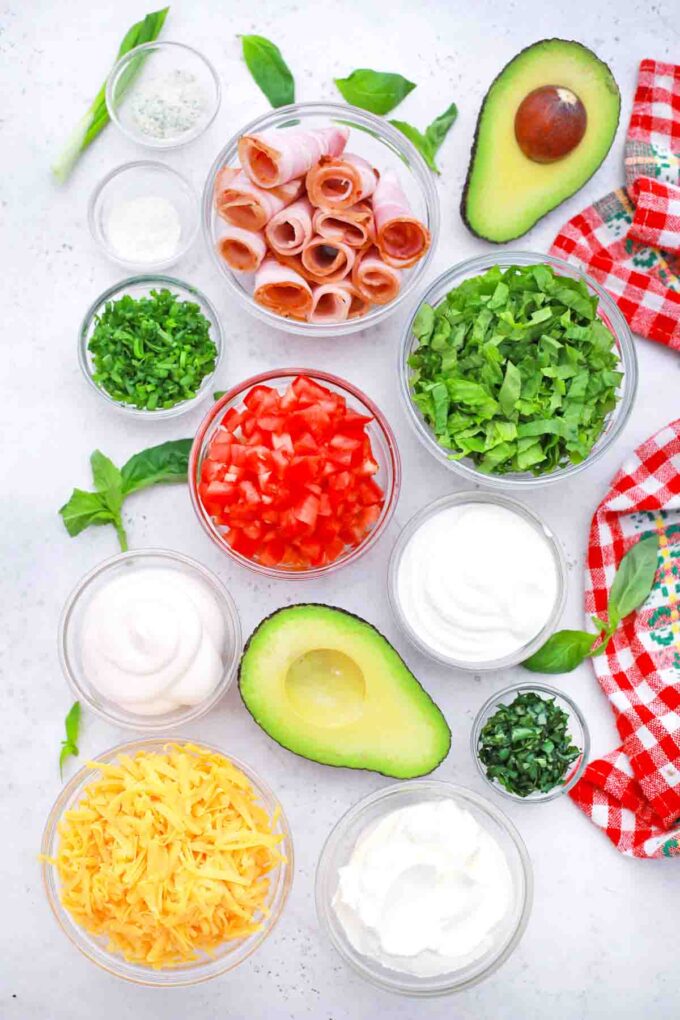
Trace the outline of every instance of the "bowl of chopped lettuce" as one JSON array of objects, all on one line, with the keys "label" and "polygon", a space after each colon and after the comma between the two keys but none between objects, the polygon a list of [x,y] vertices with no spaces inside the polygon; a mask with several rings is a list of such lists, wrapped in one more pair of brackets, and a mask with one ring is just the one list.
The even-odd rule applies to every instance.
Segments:
[{"label": "bowl of chopped lettuce", "polygon": [[400,352],[401,387],[409,417],[422,443],[442,464],[469,479],[498,487],[537,485],[571,477],[600,458],[620,434],[630,415],[637,385],[637,362],[631,333],[615,302],[596,282],[567,262],[537,253],[509,251],[482,256],[457,265],[440,276],[427,291],[407,323]]}]

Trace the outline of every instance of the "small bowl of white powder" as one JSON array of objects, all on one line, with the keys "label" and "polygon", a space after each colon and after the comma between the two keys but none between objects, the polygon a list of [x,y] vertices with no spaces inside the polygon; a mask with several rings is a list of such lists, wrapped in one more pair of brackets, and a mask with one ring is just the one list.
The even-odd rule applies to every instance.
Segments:
[{"label": "small bowl of white powder", "polygon": [[180,259],[195,241],[199,223],[198,198],[190,183],[178,172],[160,163],[149,161],[137,161],[117,167],[101,181],[91,196],[88,209],[89,227],[94,238],[109,258],[121,265],[138,270],[165,269]]},{"label": "small bowl of white powder", "polygon": [[191,47],[176,42],[151,42],[134,48],[122,57],[113,67],[106,84],[105,95],[107,108],[111,119],[124,134],[133,141],[151,148],[166,149],[184,145],[200,136],[213,121],[219,108],[221,95],[219,79],[213,65],[200,53]]},{"label": "small bowl of white powder", "polygon": [[332,831],[322,851],[316,876],[316,907],[322,929],[344,961],[366,980],[387,990],[405,995],[426,997],[449,994],[475,984],[494,972],[516,948],[526,927],[532,903],[532,869],[524,843],[511,821],[486,798],[455,784],[427,779],[391,785],[361,800],[343,816]]}]

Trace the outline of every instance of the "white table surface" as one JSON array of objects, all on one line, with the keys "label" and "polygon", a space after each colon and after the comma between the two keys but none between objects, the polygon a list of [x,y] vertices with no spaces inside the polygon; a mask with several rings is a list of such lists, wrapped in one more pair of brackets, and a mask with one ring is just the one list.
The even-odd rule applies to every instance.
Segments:
[{"label": "white table surface", "polygon": [[[56,512],[74,485],[89,488],[88,454],[98,446],[119,463],[145,445],[193,434],[202,411],[166,424],[135,424],[108,411],[80,377],[75,338],[83,311],[100,291],[124,275],[95,249],[86,227],[86,198],[102,175],[118,163],[145,156],[109,126],[61,190],[50,179],[49,164],[99,86],[123,32],[153,4],[152,0],[10,0],[0,15],[3,173],[1,179],[4,292],[2,303],[3,390],[2,645],[0,1016],[5,1020],[175,1020],[187,1017],[339,1020],[472,1018],[577,1020],[609,1016],[671,1020],[679,1015],[678,940],[680,869],[676,864],[623,859],[566,797],[540,807],[505,805],[527,843],[536,874],[535,904],[527,931],[516,953],[490,980],[452,999],[414,1002],[378,991],[354,976],[321,938],[313,907],[313,878],[319,850],[334,821],[355,801],[391,781],[373,774],[331,769],[294,757],[271,741],[247,716],[235,686],[216,710],[185,730],[247,759],[277,790],[293,827],[296,856],[295,883],[282,919],[267,943],[234,973],[195,988],[160,991],[131,986],[100,971],[72,948],[49,914],[36,860],[43,822],[59,789],[57,754],[70,697],[56,658],[57,621],[65,597],[84,572],[118,550],[113,529],[100,527],[69,539]],[[552,35],[582,40],[610,64],[624,95],[621,124],[613,149],[596,178],[525,237],[520,246],[543,252],[566,218],[621,181],[623,148],[639,58],[680,58],[677,5],[668,0],[613,3],[477,0],[318,3],[260,0],[258,15],[244,4],[200,0],[173,4],[163,37],[194,44],[215,62],[225,90],[222,108],[206,137],[166,158],[201,188],[207,168],[226,138],[266,106],[240,60],[236,32],[259,32],[277,41],[295,72],[300,101],[335,97],[331,78],[363,65],[401,71],[420,85],[398,112],[421,127],[455,99],[461,114],[441,153],[442,236],[428,277],[488,246],[466,233],[457,210],[478,108],[485,90],[506,61],[530,42]],[[366,334],[317,344],[276,332],[254,321],[228,299],[201,243],[173,271],[207,291],[219,309],[228,344],[220,389],[264,368],[300,363],[337,372],[365,389],[385,411],[398,436],[405,471],[401,499],[389,531],[365,560],[314,584],[267,581],[229,563],[199,530],[185,488],[167,487],[131,498],[125,511],[132,547],[165,546],[191,554],[218,572],[237,599],[246,635],[269,611],[300,599],[333,603],[367,617],[391,639],[446,713],[453,732],[453,750],[436,775],[485,792],[468,750],[470,723],[482,700],[516,673],[478,677],[439,668],[411,648],[391,617],[386,597],[386,563],[398,528],[426,501],[463,487],[458,479],[424,453],[408,426],[397,389],[396,353],[405,312]],[[640,385],[633,415],[613,451],[573,483],[528,492],[525,500],[556,528],[567,554],[570,584],[565,624],[581,625],[582,567],[589,518],[625,454],[679,412],[678,355],[639,339]],[[596,755],[612,749],[617,738],[611,713],[588,665],[559,680],[586,711]],[[80,762],[130,736],[85,712]]]}]

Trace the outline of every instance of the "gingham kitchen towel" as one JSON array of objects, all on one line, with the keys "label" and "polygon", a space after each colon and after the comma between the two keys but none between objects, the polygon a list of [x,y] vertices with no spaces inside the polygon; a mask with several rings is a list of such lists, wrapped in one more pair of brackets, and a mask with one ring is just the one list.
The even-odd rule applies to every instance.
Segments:
[{"label": "gingham kitchen towel", "polygon": [[645,60],[641,63],[625,152],[626,187],[612,192],[570,220],[555,239],[550,253],[578,264],[611,293],[634,332],[680,351],[680,66]]},{"label": "gingham kitchen towel", "polygon": [[629,548],[643,536],[655,532],[659,535],[659,564],[652,592],[643,607],[622,622],[603,656],[591,659],[600,684],[613,709],[622,744],[615,752],[590,763],[570,796],[626,856],[649,858],[680,856],[680,418],[649,439],[626,461],[594,515],[589,540],[585,606],[587,614],[605,615],[608,595],[618,563]]}]

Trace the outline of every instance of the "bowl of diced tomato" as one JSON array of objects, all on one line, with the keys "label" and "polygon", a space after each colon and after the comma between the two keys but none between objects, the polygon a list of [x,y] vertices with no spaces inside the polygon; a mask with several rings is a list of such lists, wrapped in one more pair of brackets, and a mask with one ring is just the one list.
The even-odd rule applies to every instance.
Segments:
[{"label": "bowl of diced tomato", "polygon": [[252,377],[225,393],[214,405],[199,427],[190,455],[189,483],[192,502],[200,523],[216,544],[239,562],[270,576],[315,577],[353,561],[376,542],[394,512],[400,486],[401,468],[395,437],[383,414],[369,398],[349,382],[326,373],[299,369],[272,370]]}]

